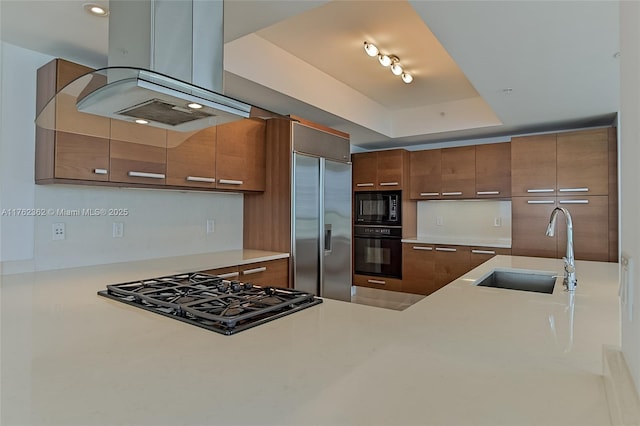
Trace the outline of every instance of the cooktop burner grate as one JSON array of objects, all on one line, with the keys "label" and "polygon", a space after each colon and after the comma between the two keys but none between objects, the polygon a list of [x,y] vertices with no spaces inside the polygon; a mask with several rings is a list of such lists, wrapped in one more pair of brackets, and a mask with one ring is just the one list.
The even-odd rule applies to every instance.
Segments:
[{"label": "cooktop burner grate", "polygon": [[320,303],[323,301],[310,293],[284,288],[266,287],[235,281],[228,281],[216,276],[197,272],[108,285],[106,290],[98,291],[99,295],[154,312],[223,334],[230,335],[281,317]]}]

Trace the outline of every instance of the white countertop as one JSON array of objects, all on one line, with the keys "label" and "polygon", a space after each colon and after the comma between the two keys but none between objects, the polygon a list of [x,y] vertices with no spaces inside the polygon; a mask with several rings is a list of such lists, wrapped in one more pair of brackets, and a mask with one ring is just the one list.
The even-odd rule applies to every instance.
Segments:
[{"label": "white countertop", "polygon": [[157,265],[141,262],[6,276],[2,277],[2,396],[2,425],[303,425],[359,424],[364,425],[608,425],[609,420],[602,376],[602,345],[620,345],[616,263],[577,262],[578,285],[572,309],[569,296],[558,283],[552,295],[473,286],[473,281],[495,268],[562,271],[561,260],[498,256],[402,312],[331,300],[229,337],[95,295],[107,284],[168,273],[172,267],[185,266],[165,262]]},{"label": "white countertop", "polygon": [[480,238],[458,237],[430,236],[419,236],[415,238],[406,238],[402,239],[402,243],[427,244],[453,245],[472,246],[503,248],[511,248],[511,239],[494,239]]}]

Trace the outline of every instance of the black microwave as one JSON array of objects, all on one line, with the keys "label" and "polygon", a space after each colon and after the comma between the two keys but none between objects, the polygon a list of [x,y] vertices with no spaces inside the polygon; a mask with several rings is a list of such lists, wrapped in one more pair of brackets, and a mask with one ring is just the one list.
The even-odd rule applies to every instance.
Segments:
[{"label": "black microwave", "polygon": [[397,226],[401,225],[401,191],[373,191],[371,192],[355,192],[355,211],[354,220],[356,225],[376,225]]}]

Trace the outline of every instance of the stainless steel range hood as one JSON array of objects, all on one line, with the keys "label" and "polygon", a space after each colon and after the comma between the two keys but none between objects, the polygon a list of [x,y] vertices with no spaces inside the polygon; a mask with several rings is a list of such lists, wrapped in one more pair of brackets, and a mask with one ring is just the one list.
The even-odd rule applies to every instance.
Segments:
[{"label": "stainless steel range hood", "polygon": [[[79,111],[117,119],[132,121],[143,118],[153,126],[180,131],[191,131],[261,114],[262,110],[223,95],[223,0],[110,0],[108,68],[96,71],[94,81],[103,82],[94,90],[86,90],[77,98],[77,107]],[[200,105],[197,110],[188,106],[193,103]]]}]

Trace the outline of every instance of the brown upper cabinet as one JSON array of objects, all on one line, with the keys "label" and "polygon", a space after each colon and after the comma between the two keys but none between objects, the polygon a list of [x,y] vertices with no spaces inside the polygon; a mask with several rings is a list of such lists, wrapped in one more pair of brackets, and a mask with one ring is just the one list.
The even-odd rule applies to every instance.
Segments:
[{"label": "brown upper cabinet", "polygon": [[35,179],[37,183],[51,183],[54,179],[63,180],[109,181],[109,154],[110,120],[105,118],[77,112],[73,96],[65,94],[55,95],[66,86],[77,78],[92,71],[92,69],[57,58],[42,67],[37,71],[37,87],[36,112],[39,117],[36,133]]},{"label": "brown upper cabinet", "polygon": [[409,156],[409,152],[403,149],[396,149],[392,150],[380,151],[352,154],[353,174],[353,191],[390,190],[401,190],[405,184],[405,175],[408,175]]},{"label": "brown upper cabinet", "polygon": [[92,76],[93,80],[74,82],[77,78],[95,70],[57,58],[40,68],[37,75],[37,87],[36,168],[35,173],[36,183],[66,183],[153,187],[175,187],[255,192],[264,191],[266,176],[266,122],[259,119],[247,119],[212,127],[196,132],[176,132],[119,120],[114,120],[76,111],[74,94],[80,93],[86,85],[98,85],[100,77]]},{"label": "brown upper cabinet", "polygon": [[475,198],[511,198],[511,143],[501,143],[485,144],[476,146],[476,155]]},{"label": "brown upper cabinet", "polygon": [[451,199],[474,198],[475,193],[476,157],[475,150],[475,146],[459,147],[442,149],[441,159],[442,177],[442,199]]},{"label": "brown upper cabinet", "polygon": [[608,195],[609,151],[608,129],[599,129],[564,133],[518,137],[512,139],[511,163],[512,167],[512,196],[540,196],[544,197],[560,195]]},{"label": "brown upper cabinet", "polygon": [[432,150],[423,150],[410,152],[410,198],[416,200],[439,199],[442,186],[441,149],[436,149]]}]

